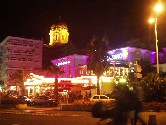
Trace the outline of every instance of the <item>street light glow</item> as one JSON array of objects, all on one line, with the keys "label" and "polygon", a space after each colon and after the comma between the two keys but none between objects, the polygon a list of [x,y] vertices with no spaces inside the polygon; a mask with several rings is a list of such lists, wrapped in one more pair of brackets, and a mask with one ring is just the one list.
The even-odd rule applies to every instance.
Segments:
[{"label": "street light glow", "polygon": [[[153,18],[151,18],[147,21],[150,23],[155,23],[155,35],[156,39],[155,37],[156,47],[156,64],[157,70],[157,74],[159,74],[159,57],[158,46],[158,42],[157,29],[157,22],[158,18],[156,14],[155,16],[157,17]],[[156,4],[155,9],[154,7],[155,11],[155,12],[159,13],[160,12],[164,9],[163,8],[161,4]]]},{"label": "street light glow", "polygon": [[147,21],[151,24],[155,22],[155,18],[151,18]]},{"label": "street light glow", "polygon": [[163,9],[163,8],[161,4],[157,4],[155,7],[155,11],[157,12],[161,12]]}]

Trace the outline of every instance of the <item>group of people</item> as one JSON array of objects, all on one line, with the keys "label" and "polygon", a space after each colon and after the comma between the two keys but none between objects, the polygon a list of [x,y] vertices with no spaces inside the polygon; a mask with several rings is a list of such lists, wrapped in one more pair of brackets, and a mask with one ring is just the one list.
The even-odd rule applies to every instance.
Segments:
[{"label": "group of people", "polygon": [[142,109],[142,101],[143,97],[141,89],[141,87],[134,85],[133,85],[131,90],[127,85],[121,84],[123,85],[117,85],[115,88],[114,93],[114,97],[116,101],[116,104],[114,108],[110,110],[104,110],[102,113],[101,117],[104,119],[108,118],[112,118],[113,119],[112,124],[110,122],[110,125],[127,125],[128,121],[129,119],[132,125],[136,125],[138,120],[143,124],[141,125],[146,125],[146,122],[140,117],[139,113]]},{"label": "group of people", "polygon": [[141,125],[146,125],[145,121],[140,117],[139,113],[142,109],[142,92],[139,86],[133,85],[131,91],[128,86],[124,85],[118,85],[116,88],[115,97],[116,103],[116,107],[114,109],[114,115],[115,113],[114,119],[114,123],[116,123],[116,125],[126,125],[129,119],[130,119],[132,125],[136,125],[138,120],[143,124]]}]

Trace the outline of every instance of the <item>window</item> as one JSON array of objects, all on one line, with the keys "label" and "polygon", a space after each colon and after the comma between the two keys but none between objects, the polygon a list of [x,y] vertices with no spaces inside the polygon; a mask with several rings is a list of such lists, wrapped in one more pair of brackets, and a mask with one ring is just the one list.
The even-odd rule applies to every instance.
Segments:
[{"label": "window", "polygon": [[33,44],[29,44],[30,47],[33,47]]},{"label": "window", "polygon": [[32,59],[30,58],[28,58],[27,61],[32,61]]},{"label": "window", "polygon": [[56,36],[55,40],[58,40],[58,36],[56,34],[55,38]]},{"label": "window", "polygon": [[105,96],[100,96],[100,99],[109,99]]},{"label": "window", "polygon": [[62,40],[64,40],[64,36],[62,34]]},{"label": "window", "polygon": [[16,57],[10,57],[10,60],[16,60]]},{"label": "window", "polygon": [[93,99],[99,99],[99,96],[94,96]]}]

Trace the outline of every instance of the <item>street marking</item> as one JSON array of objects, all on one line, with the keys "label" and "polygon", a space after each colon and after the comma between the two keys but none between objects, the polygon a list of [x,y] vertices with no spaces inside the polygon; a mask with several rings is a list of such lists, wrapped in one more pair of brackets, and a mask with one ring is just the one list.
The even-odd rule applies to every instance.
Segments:
[{"label": "street marking", "polygon": [[[51,113],[44,113],[38,112],[40,113],[36,112],[38,113],[34,113],[20,112],[0,112],[3,114],[11,114],[24,115],[30,115],[43,116],[63,116],[63,114],[61,113],[55,113],[57,114]],[[74,115],[72,116],[76,116],[78,115]]]},{"label": "street marking", "polygon": [[67,115],[70,116],[77,117],[81,115]]}]

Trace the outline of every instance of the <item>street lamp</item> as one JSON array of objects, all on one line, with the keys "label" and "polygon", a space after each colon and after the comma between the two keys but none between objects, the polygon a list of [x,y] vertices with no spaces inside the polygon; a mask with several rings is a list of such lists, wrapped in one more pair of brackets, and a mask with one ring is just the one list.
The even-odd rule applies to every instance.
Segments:
[{"label": "street lamp", "polygon": [[156,64],[157,70],[157,74],[159,74],[159,58],[158,47],[158,43],[157,30],[157,18],[150,18],[149,21],[151,23],[155,23],[155,35],[156,49],[156,62],[157,60]]},{"label": "street lamp", "polygon": [[[159,57],[158,46],[158,42],[157,29],[157,19],[158,21],[157,16],[154,18],[150,18],[149,21],[151,23],[155,23],[155,35],[156,49],[156,60],[157,60],[156,64],[157,70],[157,74],[159,74]],[[156,14],[162,11],[162,5],[161,4],[157,4],[155,7],[155,10]]]}]

